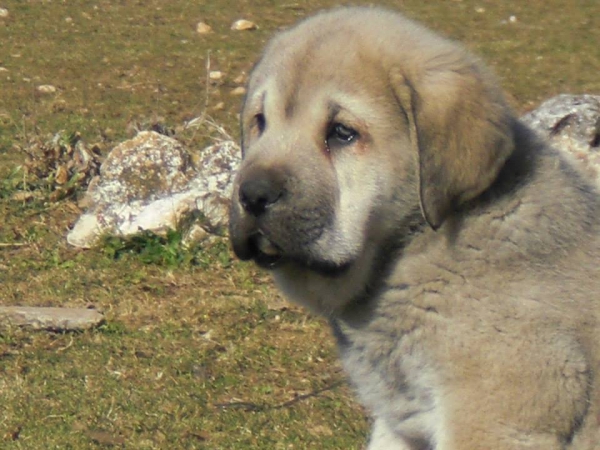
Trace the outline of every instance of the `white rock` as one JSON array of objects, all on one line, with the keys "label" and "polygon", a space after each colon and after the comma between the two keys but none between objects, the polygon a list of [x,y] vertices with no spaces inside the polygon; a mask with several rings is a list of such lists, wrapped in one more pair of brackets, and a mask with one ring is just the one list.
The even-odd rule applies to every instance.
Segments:
[{"label": "white rock", "polygon": [[600,183],[600,95],[575,95],[563,94],[545,101],[535,110],[525,115],[521,119],[545,138],[555,147],[567,153],[583,164],[584,169]]},{"label": "white rock", "polygon": [[258,28],[258,26],[254,23],[248,20],[242,19],[240,19],[233,23],[231,27],[232,30],[241,31],[253,30]]},{"label": "white rock", "polygon": [[56,87],[52,85],[41,85],[37,87],[37,91],[43,94],[51,94],[56,92]]},{"label": "white rock", "polygon": [[244,95],[246,92],[246,88],[241,86],[234,88],[231,92],[232,95]]},{"label": "white rock", "polygon": [[222,79],[223,77],[223,73],[220,71],[214,70],[216,71],[210,71],[209,74],[209,79],[214,81],[218,81]]},{"label": "white rock", "polygon": [[162,233],[169,229],[177,229],[191,217],[202,217],[200,225],[209,232],[219,232],[226,228],[228,217],[228,207],[232,189],[233,175],[239,164],[239,147],[233,141],[223,141],[205,148],[193,159],[177,140],[154,132],[140,132],[136,137],[119,145],[112,150],[101,167],[99,178],[90,183],[85,202],[90,205],[87,211],[80,217],[66,238],[70,245],[87,248],[96,244],[102,235],[130,236],[144,230]]},{"label": "white rock", "polygon": [[238,84],[242,84],[246,83],[247,79],[247,77],[246,73],[242,73],[236,77],[233,81],[234,83]]},{"label": "white rock", "polygon": [[9,11],[5,8],[0,8],[0,19],[8,18],[9,16]]},{"label": "white rock", "polygon": [[207,34],[212,32],[212,27],[209,25],[203,22],[198,22],[196,26],[196,32],[199,34]]},{"label": "white rock", "polygon": [[67,235],[67,242],[71,245],[82,248],[90,248],[97,240],[107,228],[106,224],[102,223],[97,215],[92,213],[84,213],[77,221],[74,227]]}]

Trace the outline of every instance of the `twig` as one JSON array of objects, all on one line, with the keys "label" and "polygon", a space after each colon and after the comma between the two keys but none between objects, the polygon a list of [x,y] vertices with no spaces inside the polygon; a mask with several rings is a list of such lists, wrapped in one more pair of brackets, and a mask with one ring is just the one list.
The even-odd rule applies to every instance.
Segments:
[{"label": "twig", "polygon": [[213,406],[224,409],[229,408],[242,409],[248,412],[252,411],[261,412],[286,408],[291,406],[301,401],[317,396],[322,393],[336,388],[343,384],[343,380],[339,380],[320,389],[305,394],[299,395],[288,401],[274,405],[262,405],[250,402],[239,401],[226,403],[218,403]]},{"label": "twig", "polygon": [[0,243],[0,248],[5,247],[20,247],[29,245],[29,243]]}]

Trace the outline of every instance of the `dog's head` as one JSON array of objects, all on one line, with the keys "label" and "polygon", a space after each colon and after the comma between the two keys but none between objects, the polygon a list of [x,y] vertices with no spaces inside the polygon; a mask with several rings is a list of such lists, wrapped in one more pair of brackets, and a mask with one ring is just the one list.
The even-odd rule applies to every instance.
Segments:
[{"label": "dog's head", "polygon": [[[403,239],[417,217],[437,230],[458,205],[479,195],[492,183],[513,148],[511,133],[512,117],[493,82],[477,61],[460,47],[391,11],[363,8],[341,8],[316,15],[273,39],[252,73],[242,114],[243,161],[236,179],[231,210],[230,231],[234,250],[241,259],[254,259],[258,264],[273,269],[277,278],[296,299],[325,313],[340,308],[367,285],[374,260],[388,248]],[[337,291],[334,295],[325,285]]]}]

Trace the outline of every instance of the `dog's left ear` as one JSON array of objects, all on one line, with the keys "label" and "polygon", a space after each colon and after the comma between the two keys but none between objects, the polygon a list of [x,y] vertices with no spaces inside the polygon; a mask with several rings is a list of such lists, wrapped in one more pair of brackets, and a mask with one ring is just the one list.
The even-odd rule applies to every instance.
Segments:
[{"label": "dog's left ear", "polygon": [[452,60],[446,65],[438,63],[434,68],[427,69],[421,74],[410,77],[398,70],[391,73],[391,82],[408,124],[410,139],[418,155],[419,173],[419,195],[423,216],[433,229],[439,228],[452,209],[464,202],[474,198],[490,186],[514,148],[512,132],[513,116],[496,87],[480,70],[474,62]]}]

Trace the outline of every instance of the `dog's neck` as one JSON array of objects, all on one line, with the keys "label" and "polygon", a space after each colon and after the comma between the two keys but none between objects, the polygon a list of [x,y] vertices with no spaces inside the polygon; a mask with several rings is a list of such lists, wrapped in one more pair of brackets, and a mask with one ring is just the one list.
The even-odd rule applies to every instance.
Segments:
[{"label": "dog's neck", "polygon": [[[539,228],[531,233],[518,233],[519,257],[524,263],[539,256],[538,252],[553,253],[552,242],[560,242],[566,246],[569,239],[573,241],[590,232],[581,228],[581,223],[595,223],[592,217],[600,212],[600,202],[576,197],[597,195],[586,178],[573,174],[576,170],[555,150],[551,149],[528,127],[517,121],[514,126],[515,149],[490,187],[479,196],[455,209],[451,217],[436,231],[428,228],[418,211],[399,228],[400,232],[394,239],[381,245],[380,249],[385,249],[373,263],[371,273],[364,286],[343,308],[331,316],[346,321],[360,317],[364,319],[374,307],[373,303],[379,294],[376,289],[386,285],[384,281],[405,255],[413,255],[429,251],[430,245],[438,245],[441,237],[445,246],[468,246],[471,241],[491,242],[496,239],[489,227],[490,217],[507,218],[507,227],[513,219],[515,224],[528,223]],[[545,221],[542,217],[560,213],[574,218],[569,230],[543,229],[552,227],[551,221]],[[507,257],[507,268],[517,261],[512,255],[490,255],[490,261],[500,262],[500,258]],[[560,196],[566,193],[573,197],[572,201],[562,202]],[[545,186],[560,186],[559,190],[550,193]],[[597,211],[590,210],[590,205],[596,205]],[[589,220],[580,220],[582,216],[588,216]],[[515,210],[515,204],[523,207]]]},{"label": "dog's neck", "polygon": [[522,187],[536,178],[536,172],[540,169],[542,153],[545,146],[534,132],[518,120],[516,118],[513,126],[514,136],[514,150],[503,166],[494,182],[482,194],[472,201],[462,206],[459,210],[465,211],[471,208],[475,208],[479,209],[493,203],[497,202],[506,196],[512,196]]}]

